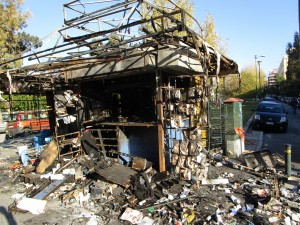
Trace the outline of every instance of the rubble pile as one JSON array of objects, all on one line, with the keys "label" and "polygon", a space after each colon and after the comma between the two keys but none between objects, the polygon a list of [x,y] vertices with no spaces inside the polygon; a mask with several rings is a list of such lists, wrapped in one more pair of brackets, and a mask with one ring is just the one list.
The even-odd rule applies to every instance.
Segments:
[{"label": "rubble pile", "polygon": [[10,181],[17,185],[25,187],[22,193],[16,193],[12,198],[13,202],[9,207],[9,212],[29,212],[36,215],[46,213],[48,201],[58,201],[61,208],[73,209],[80,214],[69,215],[74,224],[105,224],[228,224],[296,224],[300,223],[299,202],[300,198],[297,174],[289,178],[283,174],[283,163],[282,158],[267,151],[256,152],[243,155],[238,159],[228,159],[217,153],[210,154],[205,159],[207,167],[205,176],[200,180],[187,180],[177,175],[175,168],[164,172],[157,172],[150,162],[142,158],[132,156],[129,165],[122,165],[118,157],[92,157],[87,154],[61,158],[44,167],[45,172],[37,173],[36,167],[44,160],[42,156],[53,158],[55,144],[51,141],[48,146],[36,160],[32,160],[25,166],[21,162],[8,164],[1,161],[1,181]]}]

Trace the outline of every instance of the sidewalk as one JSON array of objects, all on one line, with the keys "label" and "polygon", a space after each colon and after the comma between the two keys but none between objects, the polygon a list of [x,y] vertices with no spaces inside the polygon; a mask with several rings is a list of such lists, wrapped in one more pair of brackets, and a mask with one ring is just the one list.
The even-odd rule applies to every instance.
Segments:
[{"label": "sidewalk", "polygon": [[247,122],[244,127],[245,135],[245,150],[248,151],[257,151],[261,150],[263,143],[263,131],[256,131],[252,130],[251,126],[252,118],[250,118]]}]

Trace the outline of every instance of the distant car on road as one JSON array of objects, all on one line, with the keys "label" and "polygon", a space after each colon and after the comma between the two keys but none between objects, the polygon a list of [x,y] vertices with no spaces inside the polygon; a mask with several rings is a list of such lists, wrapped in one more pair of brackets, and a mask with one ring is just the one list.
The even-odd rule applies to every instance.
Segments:
[{"label": "distant car on road", "polygon": [[254,114],[252,124],[252,128],[255,129],[259,129],[274,128],[279,130],[283,132],[286,132],[288,127],[288,122],[287,113],[284,108],[282,104],[271,101],[262,101],[258,106]]},{"label": "distant car on road", "polygon": [[5,133],[7,132],[7,128],[8,114],[5,112],[0,112],[0,133]]},{"label": "distant car on road", "polygon": [[266,97],[261,101],[272,101],[276,102],[276,99],[271,97]]}]

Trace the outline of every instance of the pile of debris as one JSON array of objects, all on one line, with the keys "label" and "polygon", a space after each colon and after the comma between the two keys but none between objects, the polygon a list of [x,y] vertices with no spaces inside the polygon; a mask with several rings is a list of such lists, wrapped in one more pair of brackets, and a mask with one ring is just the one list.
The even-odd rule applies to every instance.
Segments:
[{"label": "pile of debris", "polygon": [[189,181],[181,179],[176,173],[174,168],[164,172],[158,172],[153,168],[152,163],[142,158],[131,156],[131,162],[127,165],[120,164],[120,158],[104,156],[94,158],[92,154],[83,154],[57,160],[58,152],[58,146],[53,139],[44,151],[34,160],[30,159],[35,156],[28,157],[28,161],[24,161],[24,156],[20,155],[21,163],[13,164],[6,168],[2,168],[2,176],[9,175],[15,184],[21,183],[26,185],[26,190],[13,196],[14,201],[9,207],[9,212],[30,212],[34,214],[43,214],[48,200],[59,201],[64,208],[79,208],[93,215],[84,220],[90,224],[219,224],[296,224],[300,223],[298,182],[297,173],[293,173],[294,180],[284,175],[284,160],[278,155],[274,155],[267,151],[256,152],[243,155],[238,159],[228,159],[217,153],[211,153],[206,156],[203,171],[207,171],[201,180],[192,179]]}]

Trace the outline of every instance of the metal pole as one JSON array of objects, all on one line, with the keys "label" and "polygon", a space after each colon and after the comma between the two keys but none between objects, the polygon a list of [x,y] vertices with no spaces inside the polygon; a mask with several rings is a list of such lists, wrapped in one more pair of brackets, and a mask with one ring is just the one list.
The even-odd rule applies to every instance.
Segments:
[{"label": "metal pole", "polygon": [[257,55],[255,55],[255,75],[256,81],[255,79],[256,85],[256,96],[255,100],[259,99],[258,98],[257,82],[257,68],[256,63],[257,65],[256,61],[257,59]]},{"label": "metal pole", "polygon": [[291,154],[292,150],[291,149],[292,145],[290,144],[286,144],[285,147],[285,173],[288,177],[291,176]]},{"label": "metal pole", "polygon": [[[256,100],[258,100],[258,95],[257,80],[257,64],[256,66],[257,62],[257,58],[260,57],[266,57],[263,55],[259,55],[261,56],[255,55],[255,69],[256,83]],[[259,62],[261,62],[260,60]]]},{"label": "metal pole", "polygon": [[259,81],[258,79],[259,85],[259,97],[262,97],[260,96],[261,94],[261,82],[260,69],[260,65],[261,61],[257,61],[258,65],[259,70],[258,68],[259,77]]},{"label": "metal pole", "polygon": [[261,75],[260,71],[261,73],[260,69],[260,65],[261,61],[258,61],[258,65],[259,69],[258,72],[259,70],[259,90],[261,87],[261,78],[260,73]]}]

